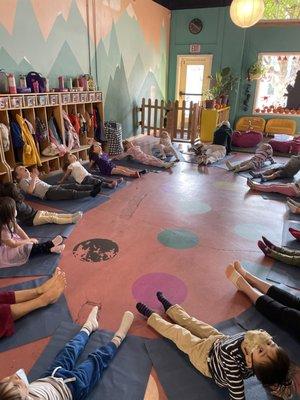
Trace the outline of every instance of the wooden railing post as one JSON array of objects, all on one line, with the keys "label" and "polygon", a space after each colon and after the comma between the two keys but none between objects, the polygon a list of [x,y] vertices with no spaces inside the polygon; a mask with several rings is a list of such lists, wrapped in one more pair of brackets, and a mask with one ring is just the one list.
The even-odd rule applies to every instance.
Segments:
[{"label": "wooden railing post", "polygon": [[141,116],[141,133],[144,134],[145,132],[145,98],[142,99]]}]

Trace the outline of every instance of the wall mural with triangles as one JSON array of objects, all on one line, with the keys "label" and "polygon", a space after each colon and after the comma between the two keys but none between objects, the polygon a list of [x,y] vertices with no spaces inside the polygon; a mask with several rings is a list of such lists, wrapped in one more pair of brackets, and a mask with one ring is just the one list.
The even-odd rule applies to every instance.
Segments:
[{"label": "wall mural with triangles", "polygon": [[48,77],[53,88],[58,86],[57,77],[63,75],[67,77],[88,73],[90,68],[94,77],[98,77],[99,89],[103,91],[105,100],[105,118],[116,120],[122,123],[125,136],[130,136],[137,130],[133,123],[133,107],[140,104],[143,97],[164,98],[166,94],[170,21],[170,11],[150,0],[10,0],[0,2],[0,67],[7,72],[14,72],[17,79],[20,73],[36,71]]}]

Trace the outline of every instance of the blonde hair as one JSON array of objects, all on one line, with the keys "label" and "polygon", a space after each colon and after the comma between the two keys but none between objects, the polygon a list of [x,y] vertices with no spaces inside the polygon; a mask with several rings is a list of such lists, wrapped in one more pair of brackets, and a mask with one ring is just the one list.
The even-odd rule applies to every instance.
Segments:
[{"label": "blonde hair", "polygon": [[18,388],[14,385],[13,384],[9,385],[9,382],[1,382],[0,380],[0,399],[3,400],[24,400],[23,396],[20,393]]}]

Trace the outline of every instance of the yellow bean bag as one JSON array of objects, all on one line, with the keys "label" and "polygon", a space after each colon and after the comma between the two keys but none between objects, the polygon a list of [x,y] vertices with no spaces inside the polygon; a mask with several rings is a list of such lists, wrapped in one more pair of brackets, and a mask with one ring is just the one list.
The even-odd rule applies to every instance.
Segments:
[{"label": "yellow bean bag", "polygon": [[266,122],[263,118],[259,117],[245,116],[247,117],[242,117],[238,119],[235,126],[235,130],[240,131],[248,131],[250,130],[258,132],[264,132],[264,130]]},{"label": "yellow bean bag", "polygon": [[272,119],[268,120],[266,125],[265,130],[266,133],[275,134],[280,134],[295,135],[296,131],[296,121],[291,119],[285,118],[287,119],[281,118],[283,119]]}]

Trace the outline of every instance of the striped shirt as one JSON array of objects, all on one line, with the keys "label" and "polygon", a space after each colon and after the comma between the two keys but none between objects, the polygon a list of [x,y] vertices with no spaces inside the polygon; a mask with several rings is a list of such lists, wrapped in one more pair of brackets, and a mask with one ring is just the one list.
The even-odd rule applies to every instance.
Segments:
[{"label": "striped shirt", "polygon": [[55,378],[52,373],[52,376],[46,377],[35,381],[31,383],[28,388],[29,392],[28,400],[72,400],[72,394],[69,388],[66,383],[75,379],[71,378],[65,380],[61,378]]},{"label": "striped shirt", "polygon": [[218,340],[214,345],[210,353],[208,362],[209,362],[210,371],[214,380],[219,386],[228,388],[231,400],[245,400],[244,385],[243,381],[253,375],[253,371],[247,367],[244,354],[241,348],[241,343],[243,342],[245,333],[241,333]]}]

